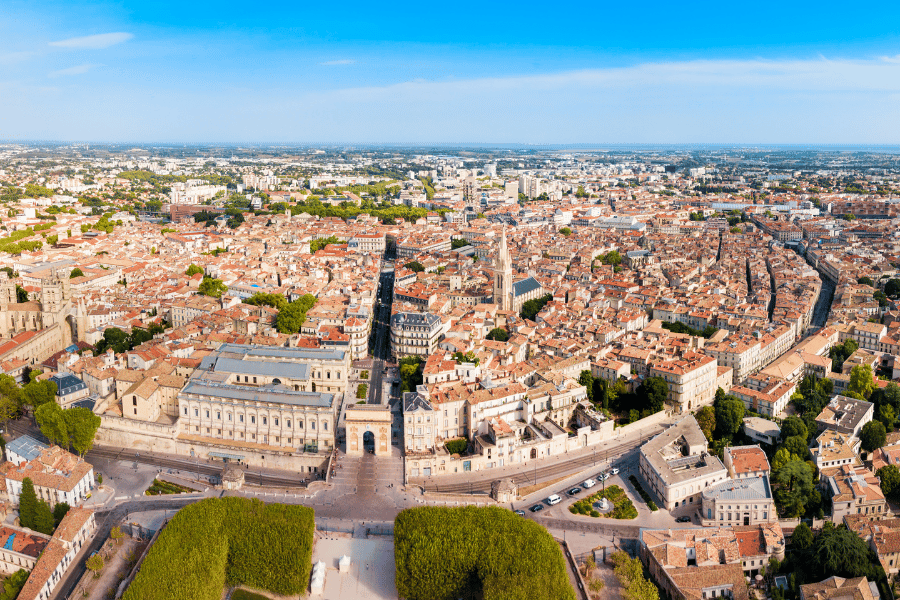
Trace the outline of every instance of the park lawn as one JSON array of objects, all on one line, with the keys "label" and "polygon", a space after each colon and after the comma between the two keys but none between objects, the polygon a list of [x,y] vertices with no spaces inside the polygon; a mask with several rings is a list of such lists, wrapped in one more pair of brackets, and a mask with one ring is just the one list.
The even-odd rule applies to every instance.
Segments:
[{"label": "park lawn", "polygon": [[[622,488],[616,485],[609,485],[605,490],[601,490],[583,499],[576,502],[569,507],[570,512],[574,514],[580,514],[597,518],[604,517],[618,519],[635,519],[638,515],[637,510],[632,502]],[[613,503],[613,509],[606,513],[601,513],[593,508],[594,503],[600,500],[601,498],[605,498]]]}]

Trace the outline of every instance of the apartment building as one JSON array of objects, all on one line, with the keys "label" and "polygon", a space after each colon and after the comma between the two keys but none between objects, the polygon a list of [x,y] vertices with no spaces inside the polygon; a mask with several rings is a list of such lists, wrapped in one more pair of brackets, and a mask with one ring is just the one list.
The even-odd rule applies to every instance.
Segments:
[{"label": "apartment building", "polygon": [[791,395],[796,391],[796,383],[782,380],[774,380],[769,382],[761,389],[752,389],[742,386],[736,386],[731,389],[731,394],[743,401],[747,409],[757,413],[771,417],[779,416],[789,403]]},{"label": "apartment building", "polygon": [[0,471],[5,481],[5,496],[7,501],[14,505],[18,505],[24,479],[31,478],[37,498],[47,501],[52,507],[61,502],[74,507],[84,501],[94,488],[94,475],[93,466],[77,456],[57,446],[48,446],[26,435],[9,442],[6,447],[7,461],[0,466]]},{"label": "apartment building", "polygon": [[854,514],[881,517],[889,512],[887,501],[880,487],[880,479],[865,466],[856,466],[848,464],[829,470],[827,476],[823,473],[827,491],[831,498],[833,521],[840,523],[846,515]]},{"label": "apartment building", "polygon": [[704,345],[704,352],[717,359],[717,364],[728,367],[733,368],[733,383],[738,386],[750,375],[761,368],[761,344],[759,339],[751,336],[742,336],[738,337],[730,337],[718,343]]},{"label": "apartment building", "polygon": [[391,350],[392,356],[398,359],[407,356],[413,355],[427,357],[435,352],[444,332],[443,322],[439,316],[428,313],[399,312],[391,315]]},{"label": "apartment building", "polygon": [[673,412],[680,413],[689,412],[712,403],[715,398],[717,378],[717,363],[715,358],[707,355],[694,352],[685,352],[681,357],[672,360],[653,362],[650,366],[649,373],[650,377],[662,377],[668,385],[668,395],[666,403]]},{"label": "apartment building", "polygon": [[844,434],[849,437],[858,437],[859,433],[864,425],[873,419],[874,407],[872,403],[844,396],[836,395],[815,419],[816,423],[819,430],[832,430]]}]

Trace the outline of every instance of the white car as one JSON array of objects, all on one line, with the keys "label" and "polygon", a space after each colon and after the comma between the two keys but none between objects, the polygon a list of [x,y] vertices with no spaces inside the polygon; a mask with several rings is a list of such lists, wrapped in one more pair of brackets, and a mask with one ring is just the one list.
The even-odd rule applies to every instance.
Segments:
[{"label": "white car", "polygon": [[619,473],[619,469],[617,468],[612,468],[609,473],[611,475],[615,475]]},{"label": "white car", "polygon": [[611,476],[607,473],[603,473],[598,476],[601,481],[604,481],[610,477]]},{"label": "white car", "polygon": [[596,485],[596,481],[593,479],[589,478],[582,483],[582,485],[585,489],[589,489],[595,485]]},{"label": "white car", "polygon": [[563,500],[562,499],[559,495],[555,494],[551,494],[546,500],[547,504],[552,506],[557,504],[561,502]]}]

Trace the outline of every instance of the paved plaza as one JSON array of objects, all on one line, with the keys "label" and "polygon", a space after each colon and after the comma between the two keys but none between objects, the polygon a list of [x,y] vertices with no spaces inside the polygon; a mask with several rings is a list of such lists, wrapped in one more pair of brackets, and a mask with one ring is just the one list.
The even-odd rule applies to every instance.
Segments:
[{"label": "paved plaza", "polygon": [[[320,596],[310,594],[309,598],[321,598],[325,600],[354,600],[363,598],[367,600],[396,600],[397,594],[395,583],[394,548],[392,537],[362,539],[345,536],[327,536],[317,540],[313,555],[313,564],[321,560],[326,566],[326,574],[324,584],[324,593]],[[340,573],[338,569],[338,561],[343,554],[351,557],[351,565],[348,573]]]}]

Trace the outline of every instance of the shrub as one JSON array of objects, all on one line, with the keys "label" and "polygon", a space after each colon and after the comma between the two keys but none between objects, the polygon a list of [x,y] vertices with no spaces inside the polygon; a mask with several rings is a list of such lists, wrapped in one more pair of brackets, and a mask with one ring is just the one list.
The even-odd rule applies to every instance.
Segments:
[{"label": "shrub", "polygon": [[314,524],[314,510],[298,505],[264,504],[259,499],[235,498],[206,499],[181,510],[165,528],[150,551],[134,581],[123,596],[123,600],[220,600],[226,585],[243,585],[284,595],[297,595],[305,589],[309,582]]},{"label": "shrub", "polygon": [[564,559],[558,545],[544,528],[532,521],[519,518],[510,511],[496,507],[423,507],[403,510],[395,520],[395,544],[396,584],[399,596],[408,600],[451,600],[474,593],[485,600],[511,599],[516,600],[574,600],[575,595],[568,581]]},{"label": "shrub", "polygon": [[468,446],[468,442],[466,438],[457,439],[449,440],[445,443],[445,447],[450,454],[461,454],[466,451]]},{"label": "shrub", "polygon": [[649,495],[644,489],[640,483],[634,475],[629,476],[629,480],[635,488],[640,496],[647,504],[651,511],[659,510]]},{"label": "shrub", "polygon": [[356,393],[356,398],[361,399],[366,398],[368,388],[367,384],[362,383],[358,385]]},{"label": "shrub", "polygon": [[368,370],[365,370],[361,372],[361,379],[368,379],[370,374]]}]

